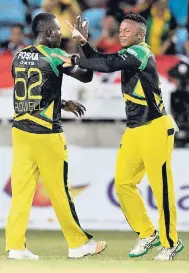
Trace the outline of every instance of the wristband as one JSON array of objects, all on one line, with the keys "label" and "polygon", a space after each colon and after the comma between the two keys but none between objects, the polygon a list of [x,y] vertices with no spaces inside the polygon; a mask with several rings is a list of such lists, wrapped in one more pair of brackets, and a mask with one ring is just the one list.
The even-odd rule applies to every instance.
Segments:
[{"label": "wristband", "polygon": [[77,55],[72,55],[71,60],[72,65],[75,66],[76,65],[76,61],[78,57]]}]

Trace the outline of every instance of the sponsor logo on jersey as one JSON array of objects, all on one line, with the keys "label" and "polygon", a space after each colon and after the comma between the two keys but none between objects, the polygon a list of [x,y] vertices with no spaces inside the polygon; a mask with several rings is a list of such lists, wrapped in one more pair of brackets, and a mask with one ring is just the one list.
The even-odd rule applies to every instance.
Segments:
[{"label": "sponsor logo on jersey", "polygon": [[136,51],[131,48],[129,48],[128,47],[127,52],[135,56],[136,58],[137,54]]},{"label": "sponsor logo on jersey", "polygon": [[32,60],[33,61],[38,60],[39,57],[37,56],[40,54],[36,53],[25,52],[21,52],[19,53],[17,58],[19,59],[22,58],[20,59]]}]

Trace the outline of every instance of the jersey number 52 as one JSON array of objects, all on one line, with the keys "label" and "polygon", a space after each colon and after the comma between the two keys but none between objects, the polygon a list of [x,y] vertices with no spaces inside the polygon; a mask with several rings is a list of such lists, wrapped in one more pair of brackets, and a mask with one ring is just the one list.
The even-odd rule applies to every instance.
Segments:
[{"label": "jersey number 52", "polygon": [[[33,100],[41,100],[42,98],[42,96],[41,95],[32,93],[32,89],[33,89],[41,85],[42,81],[42,75],[41,71],[37,68],[29,68],[27,73],[26,68],[15,67],[15,73],[16,77],[15,82],[15,98],[19,101],[25,101],[26,99],[27,98]],[[38,74],[38,77],[39,79],[31,84],[27,87],[28,79],[31,77],[32,73]],[[17,83],[22,83],[23,85],[23,89],[21,89],[25,92],[20,92],[18,91],[22,91],[18,89],[17,91]],[[23,78],[22,76],[23,74]]]}]

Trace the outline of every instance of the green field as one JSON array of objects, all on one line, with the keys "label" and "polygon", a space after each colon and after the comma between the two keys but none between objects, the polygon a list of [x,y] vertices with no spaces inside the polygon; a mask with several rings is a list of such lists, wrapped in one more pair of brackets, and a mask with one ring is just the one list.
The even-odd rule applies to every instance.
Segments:
[{"label": "green field", "polygon": [[92,272],[105,273],[115,273],[119,272],[132,273],[165,273],[169,272],[173,273],[180,272],[189,272],[189,233],[181,233],[180,236],[185,244],[185,248],[181,254],[176,257],[174,261],[168,262],[161,262],[153,261],[153,257],[157,254],[157,249],[153,249],[149,254],[141,258],[133,259],[128,258],[128,252],[135,245],[136,236],[134,233],[126,232],[93,232],[95,239],[106,240],[108,244],[108,248],[101,254],[93,257],[86,257],[80,260],[69,260],[66,258],[67,254],[67,247],[61,232],[57,231],[28,231],[28,234],[27,234],[29,249],[41,257],[39,261],[19,261],[7,260],[4,251],[5,244],[4,231],[0,231],[0,273],[58,273],[62,272],[79,273],[88,273]]}]

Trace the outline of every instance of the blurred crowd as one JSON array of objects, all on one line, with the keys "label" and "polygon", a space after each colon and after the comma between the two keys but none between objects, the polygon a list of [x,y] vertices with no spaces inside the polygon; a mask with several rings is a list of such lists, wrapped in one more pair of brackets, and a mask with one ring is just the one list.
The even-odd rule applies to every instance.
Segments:
[{"label": "blurred crowd", "polygon": [[107,53],[115,52],[120,49],[119,38],[118,40],[119,25],[125,14],[131,12],[138,13],[145,17],[147,21],[147,35],[146,42],[150,45],[153,52],[156,55],[181,53],[189,56],[189,43],[188,32],[189,28],[188,11],[188,0],[181,0],[177,1],[173,0],[0,0],[0,51],[9,50],[14,54],[26,45],[33,43],[33,36],[31,32],[31,23],[34,16],[43,11],[52,13],[56,15],[61,25],[61,30],[63,35],[62,46],[68,53],[73,53],[77,51],[76,45],[71,39],[71,34],[65,22],[66,19],[73,23],[77,15],[81,14],[83,18],[87,18],[89,22],[89,26],[90,42],[94,45],[101,51]]}]

